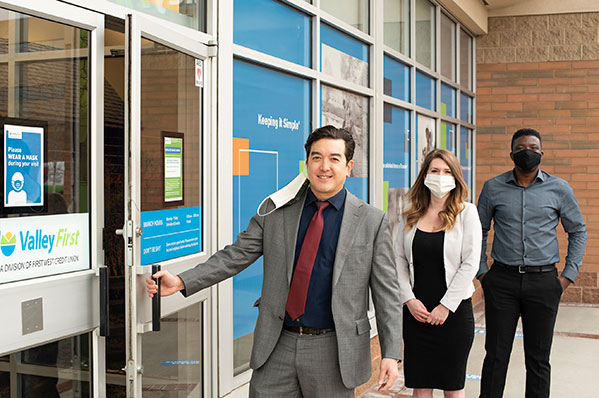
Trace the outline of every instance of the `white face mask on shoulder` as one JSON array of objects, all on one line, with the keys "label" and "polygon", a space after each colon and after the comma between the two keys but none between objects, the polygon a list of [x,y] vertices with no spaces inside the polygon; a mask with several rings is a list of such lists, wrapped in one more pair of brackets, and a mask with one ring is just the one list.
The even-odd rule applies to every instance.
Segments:
[{"label": "white face mask on shoulder", "polygon": [[445,175],[431,174],[427,174],[424,183],[426,187],[430,190],[432,194],[439,198],[442,198],[455,188],[455,179],[453,176]]}]

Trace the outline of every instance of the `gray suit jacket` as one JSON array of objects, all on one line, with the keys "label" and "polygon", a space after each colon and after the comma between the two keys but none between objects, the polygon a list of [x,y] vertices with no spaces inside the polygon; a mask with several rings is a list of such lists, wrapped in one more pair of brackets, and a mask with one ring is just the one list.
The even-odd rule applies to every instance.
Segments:
[{"label": "gray suit jacket", "polygon": [[[382,357],[400,359],[402,354],[401,325],[401,304],[393,248],[386,214],[380,210],[366,204],[348,192],[338,242],[333,272],[332,307],[339,353],[339,363],[345,387],[352,388],[367,381],[371,374],[370,343],[370,326],[367,314],[370,286],[375,307]],[[246,230],[238,235],[236,242],[217,252],[204,263],[180,274],[185,286],[183,294],[187,296],[237,274],[264,254],[264,266],[262,290],[250,364],[253,369],[261,367],[270,356],[281,334],[285,313],[285,307],[291,281],[298,227],[306,195],[305,188],[294,202],[286,205],[265,216],[254,215]],[[274,204],[268,200],[261,210],[273,210]]]}]

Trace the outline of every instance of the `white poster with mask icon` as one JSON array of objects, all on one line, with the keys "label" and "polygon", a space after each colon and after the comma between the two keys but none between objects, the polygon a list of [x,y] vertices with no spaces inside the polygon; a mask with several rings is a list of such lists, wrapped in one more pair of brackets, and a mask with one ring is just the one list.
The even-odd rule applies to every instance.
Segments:
[{"label": "white poster with mask icon", "polygon": [[44,148],[44,128],[39,127],[4,124],[4,207],[43,206]]}]

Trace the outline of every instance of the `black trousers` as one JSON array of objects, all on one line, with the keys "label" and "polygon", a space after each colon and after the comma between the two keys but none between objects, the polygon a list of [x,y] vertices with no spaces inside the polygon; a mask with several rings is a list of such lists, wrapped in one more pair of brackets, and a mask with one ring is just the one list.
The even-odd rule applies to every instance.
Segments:
[{"label": "black trousers", "polygon": [[555,323],[562,290],[556,269],[549,272],[520,274],[516,271],[503,268],[494,265],[482,280],[485,299],[486,339],[485,344],[486,356],[483,364],[480,398],[502,398],[508,366],[518,320],[521,315],[522,319],[526,373],[526,398],[547,398],[550,394],[550,354]]}]

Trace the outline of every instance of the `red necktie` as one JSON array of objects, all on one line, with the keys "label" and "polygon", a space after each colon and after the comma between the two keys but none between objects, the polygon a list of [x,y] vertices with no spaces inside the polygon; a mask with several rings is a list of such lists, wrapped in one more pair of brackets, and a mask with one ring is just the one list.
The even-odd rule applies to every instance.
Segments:
[{"label": "red necktie", "polygon": [[328,201],[322,202],[316,201],[317,211],[312,218],[306,232],[304,239],[294,272],[286,305],[286,310],[292,320],[295,320],[304,314],[308,289],[311,275],[318,250],[322,234],[324,222],[323,217],[323,211],[329,205]]}]

